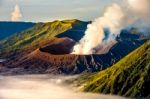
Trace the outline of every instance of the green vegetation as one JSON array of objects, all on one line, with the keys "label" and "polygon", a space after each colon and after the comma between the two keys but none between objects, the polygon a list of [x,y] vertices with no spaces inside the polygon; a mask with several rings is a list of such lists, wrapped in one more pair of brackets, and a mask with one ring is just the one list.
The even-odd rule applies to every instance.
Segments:
[{"label": "green vegetation", "polygon": [[93,74],[90,78],[86,79],[86,81],[81,85],[85,85],[84,86],[83,90],[85,91],[92,92],[108,94],[114,94],[129,97],[146,97],[150,98],[150,58],[150,41],[149,41],[139,48],[133,52],[128,55],[120,61],[111,67],[107,69],[96,74]]},{"label": "green vegetation", "polygon": [[6,39],[0,42],[0,53],[9,52],[18,50],[22,50],[24,49],[26,50],[31,49],[29,50],[33,49],[40,48],[38,47],[44,46],[49,43],[51,43],[49,42],[55,38],[55,36],[68,30],[71,29],[74,24],[78,23],[78,21],[76,20],[65,20],[63,21],[57,21],[45,23],[37,23],[34,27],[23,32],[18,34],[13,35],[13,36]]}]

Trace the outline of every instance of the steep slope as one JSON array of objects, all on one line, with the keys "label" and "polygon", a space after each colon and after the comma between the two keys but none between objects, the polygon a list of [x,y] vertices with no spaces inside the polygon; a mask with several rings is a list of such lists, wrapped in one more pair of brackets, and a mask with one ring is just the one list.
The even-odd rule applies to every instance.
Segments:
[{"label": "steep slope", "polygon": [[27,29],[32,28],[35,24],[36,23],[26,22],[2,22],[1,20],[0,25],[0,40],[4,39],[11,36],[12,35],[16,33],[19,33]]},{"label": "steep slope", "polygon": [[111,67],[101,72],[94,75],[90,78],[90,81],[88,78],[84,86],[84,91],[96,92],[100,93],[111,94],[115,94],[130,97],[148,97],[150,98],[150,58],[150,41],[149,41],[133,52]]},{"label": "steep slope", "polygon": [[[47,44],[51,43],[52,40],[55,39],[58,34],[64,33],[69,30],[72,30],[72,28],[77,27],[75,30],[78,31],[78,29],[82,29],[79,27],[85,27],[86,29],[86,25],[84,24],[88,24],[88,22],[84,22],[76,20],[65,20],[63,21],[57,21],[45,23],[39,23],[37,24],[32,28],[21,33],[15,35],[9,38],[2,41],[0,41],[0,52],[1,56],[4,56],[10,54],[9,56],[13,55],[11,56],[17,55],[18,52],[22,53],[23,52],[31,52],[36,49],[47,45]],[[84,32],[80,32],[81,35],[84,35]],[[11,53],[12,51],[12,55]]]}]

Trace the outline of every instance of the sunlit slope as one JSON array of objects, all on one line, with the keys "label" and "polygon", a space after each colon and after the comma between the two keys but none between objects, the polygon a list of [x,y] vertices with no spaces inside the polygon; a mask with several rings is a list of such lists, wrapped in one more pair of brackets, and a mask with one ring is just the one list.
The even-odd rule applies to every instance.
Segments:
[{"label": "sunlit slope", "polygon": [[[13,51],[19,49],[19,50],[21,49],[25,49],[25,50],[29,49],[31,49],[29,50],[34,49],[44,46],[48,44],[54,39],[56,35],[63,33],[68,30],[72,29],[72,27],[77,27],[79,28],[82,23],[81,21],[75,20],[66,20],[62,21],[57,21],[45,23],[39,23],[34,26],[34,27],[19,34],[14,35],[11,37],[0,42],[0,52],[6,52]],[[82,35],[84,33],[83,31]]]},{"label": "sunlit slope", "polygon": [[116,64],[109,68],[95,75],[89,80],[85,83],[84,91],[96,92],[100,93],[111,94],[116,94],[124,96],[133,97],[150,97],[150,58],[150,41],[149,41],[139,48],[130,54],[128,55]]}]

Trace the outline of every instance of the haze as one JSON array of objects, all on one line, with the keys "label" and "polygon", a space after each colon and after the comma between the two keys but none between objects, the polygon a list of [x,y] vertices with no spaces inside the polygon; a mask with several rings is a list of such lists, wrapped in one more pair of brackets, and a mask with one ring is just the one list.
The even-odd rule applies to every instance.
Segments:
[{"label": "haze", "polygon": [[73,77],[61,77],[46,75],[28,75],[24,76],[7,76],[9,77],[0,76],[0,99],[111,99],[125,99],[117,96],[110,96],[97,94],[83,93],[75,92],[71,87],[67,86],[62,83],[64,79],[69,79]]}]

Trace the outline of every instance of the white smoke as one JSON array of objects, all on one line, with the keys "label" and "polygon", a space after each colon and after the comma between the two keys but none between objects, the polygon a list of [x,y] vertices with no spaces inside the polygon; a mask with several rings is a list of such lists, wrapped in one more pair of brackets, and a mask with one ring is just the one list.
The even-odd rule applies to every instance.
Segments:
[{"label": "white smoke", "polygon": [[104,32],[104,28],[109,28],[110,32],[113,34],[119,33],[119,32],[122,27],[123,22],[125,18],[125,13],[123,13],[123,10],[116,4],[114,4],[112,5],[106,9],[106,10],[103,16],[97,19],[91,24],[89,24],[87,29],[85,33],[85,36],[80,40],[79,44],[78,44],[74,46],[74,50],[73,54],[90,54],[94,53],[94,48],[98,47],[103,41],[103,40],[105,36]]},{"label": "white smoke", "polygon": [[14,10],[11,14],[11,20],[14,21],[20,21],[21,17],[22,19],[22,14],[20,8],[18,4],[16,4],[14,8]]},{"label": "white smoke", "polygon": [[148,9],[150,6],[149,0],[127,0],[127,5],[130,8],[126,7],[127,8],[122,7],[117,4],[112,4],[111,6],[107,7],[105,11],[103,16],[99,18],[98,18],[90,24],[88,26],[84,36],[79,42],[79,43],[74,46],[72,54],[95,54],[95,49],[97,49],[101,44],[102,46],[105,36],[105,28],[109,29],[110,33],[108,39],[108,40],[113,39],[115,39],[111,37],[115,37],[120,33],[121,29],[122,29],[128,25],[130,25],[136,23],[136,21],[143,18],[146,19],[146,18],[142,16],[147,16],[149,12]]}]

